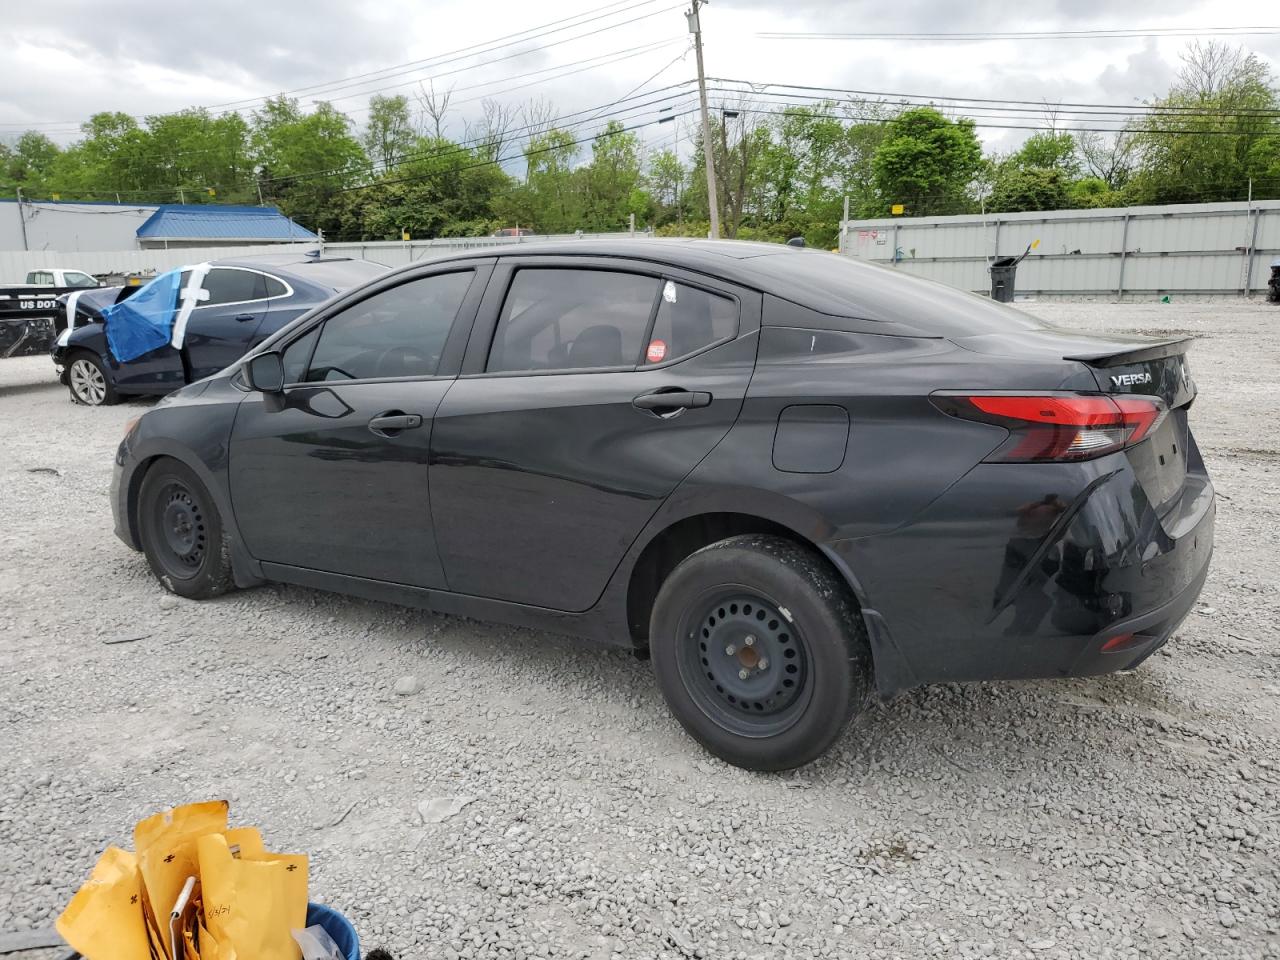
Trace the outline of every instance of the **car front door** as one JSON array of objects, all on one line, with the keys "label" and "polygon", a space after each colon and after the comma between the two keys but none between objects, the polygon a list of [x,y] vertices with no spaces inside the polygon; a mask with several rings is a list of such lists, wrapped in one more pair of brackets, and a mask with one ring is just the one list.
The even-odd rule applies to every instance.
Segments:
[{"label": "car front door", "polygon": [[646,264],[576,258],[508,259],[496,270],[469,345],[463,371],[437,411],[431,451],[432,512],[450,591],[570,611],[582,611],[596,603],[618,562],[661,503],[722,438],[736,420],[754,365],[760,310],[760,295],[709,279]]},{"label": "car front door", "polygon": [[[267,308],[266,275],[244,267],[213,267],[204,278],[203,287],[209,297],[194,307],[188,320],[183,348],[189,380],[193,382],[216,373],[237,361],[249,349]],[[188,275],[184,272],[184,286]]]},{"label": "car front door", "polygon": [[234,511],[246,548],[261,561],[414,586],[444,587],[444,578],[431,526],[428,458],[434,413],[455,375],[491,264],[471,261],[464,266],[377,284],[337,304],[327,316],[294,335],[282,349],[286,375],[283,396],[252,393],[238,407],[230,448],[230,486]]}]

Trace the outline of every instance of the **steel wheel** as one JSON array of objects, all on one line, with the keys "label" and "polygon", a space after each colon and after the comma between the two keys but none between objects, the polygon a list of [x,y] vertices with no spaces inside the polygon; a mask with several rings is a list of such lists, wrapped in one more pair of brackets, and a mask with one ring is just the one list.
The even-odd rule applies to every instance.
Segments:
[{"label": "steel wheel", "polygon": [[202,506],[185,485],[175,480],[165,485],[154,500],[156,513],[155,523],[162,540],[157,558],[169,574],[180,579],[190,579],[196,575],[204,559],[208,543],[207,529]]},{"label": "steel wheel", "polygon": [[81,357],[73,361],[69,370],[69,385],[74,397],[83,404],[94,406],[103,404],[108,394],[108,386],[105,376],[97,364],[87,358]]},{"label": "steel wheel", "polygon": [[760,594],[734,587],[726,587],[709,592],[689,607],[682,621],[680,635],[683,641],[680,659],[681,679],[701,710],[718,725],[730,732],[745,737],[772,737],[790,728],[806,710],[812,693],[809,678],[811,670],[807,645],[798,625],[771,600]]},{"label": "steel wheel", "polygon": [[135,502],[141,545],[152,571],[167,590],[189,599],[208,599],[234,588],[230,549],[215,502],[208,489],[192,469],[177,461],[162,457],[147,471]]}]

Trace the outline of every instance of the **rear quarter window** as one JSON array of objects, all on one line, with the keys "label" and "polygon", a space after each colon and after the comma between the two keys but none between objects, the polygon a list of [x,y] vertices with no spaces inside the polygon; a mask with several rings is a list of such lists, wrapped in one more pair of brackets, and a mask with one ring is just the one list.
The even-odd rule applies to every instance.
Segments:
[{"label": "rear quarter window", "polygon": [[755,258],[753,267],[770,281],[776,295],[827,315],[903,324],[926,335],[949,337],[1045,328],[1045,323],[1016,309],[949,286],[910,275],[901,268],[882,267],[832,253],[794,251]]}]

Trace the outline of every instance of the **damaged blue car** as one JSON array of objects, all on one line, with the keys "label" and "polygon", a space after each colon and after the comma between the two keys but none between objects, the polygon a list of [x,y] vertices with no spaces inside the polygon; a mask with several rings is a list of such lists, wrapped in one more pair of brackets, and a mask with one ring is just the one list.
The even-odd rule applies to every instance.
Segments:
[{"label": "damaged blue car", "polygon": [[[365,260],[308,253],[294,252],[214,261],[182,269],[178,275],[164,274],[143,288],[100,288],[62,297],[70,321],[50,352],[61,381],[68,386],[74,402],[94,406],[114,403],[129,395],[162,395],[221,371],[271,335],[336,294],[386,273],[387,266]],[[155,312],[166,331],[153,348],[137,356],[118,350],[129,325],[139,325],[138,313],[124,309],[129,303],[159,299],[155,294],[170,294],[168,305]],[[180,320],[181,330],[170,339],[169,329]],[[191,302],[184,315],[183,304],[189,294]],[[114,323],[119,326],[111,337],[108,328]]]}]

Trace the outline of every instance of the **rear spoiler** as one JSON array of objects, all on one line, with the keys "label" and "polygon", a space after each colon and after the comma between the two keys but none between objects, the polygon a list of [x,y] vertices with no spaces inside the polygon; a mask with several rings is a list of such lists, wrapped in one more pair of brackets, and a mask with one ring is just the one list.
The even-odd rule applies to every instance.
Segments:
[{"label": "rear spoiler", "polygon": [[1131,350],[1122,350],[1118,352],[1106,352],[1094,354],[1082,354],[1064,357],[1064,359],[1082,362],[1095,367],[1109,367],[1160,359],[1185,354],[1190,345],[1194,341],[1195,337],[1182,337],[1177,339],[1139,346]]}]

